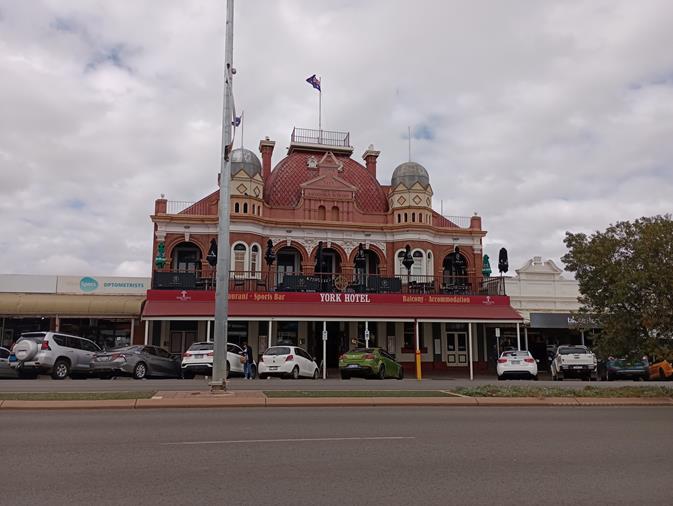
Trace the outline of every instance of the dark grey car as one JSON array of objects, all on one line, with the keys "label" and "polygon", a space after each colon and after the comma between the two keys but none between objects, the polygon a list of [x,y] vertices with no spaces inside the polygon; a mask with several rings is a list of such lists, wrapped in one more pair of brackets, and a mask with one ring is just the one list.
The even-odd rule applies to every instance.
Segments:
[{"label": "dark grey car", "polygon": [[137,379],[142,379],[148,377],[166,377],[177,378],[181,377],[180,357],[172,355],[163,348],[152,346],[135,345],[97,353],[91,362],[91,372],[95,375],[106,378],[118,375],[129,375]]}]

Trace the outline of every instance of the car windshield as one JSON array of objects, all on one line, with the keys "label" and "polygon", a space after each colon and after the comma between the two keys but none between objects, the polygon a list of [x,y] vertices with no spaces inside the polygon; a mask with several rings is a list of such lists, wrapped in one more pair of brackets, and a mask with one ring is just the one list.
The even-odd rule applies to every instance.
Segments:
[{"label": "car windshield", "polygon": [[139,351],[141,347],[139,346],[127,346],[125,347],[115,348],[109,351],[112,352],[117,353],[126,352],[131,353]]},{"label": "car windshield", "polygon": [[584,354],[588,353],[588,350],[584,347],[563,347],[558,349],[558,353],[562,355],[577,354]]},{"label": "car windshield", "polygon": [[508,357],[525,358],[529,356],[529,352],[527,351],[506,351],[508,352],[503,352],[502,356],[504,357]]},{"label": "car windshield", "polygon": [[190,346],[189,351],[199,351],[212,350],[214,347],[213,343],[194,343]]},{"label": "car windshield", "polygon": [[46,334],[47,333],[41,332],[39,333],[31,333],[23,334],[19,339],[17,342],[24,340],[30,340],[39,344],[40,343],[42,342]]},{"label": "car windshield", "polygon": [[376,348],[359,348],[348,352],[351,353],[373,353],[379,350]]},{"label": "car windshield", "polygon": [[267,356],[284,355],[288,355],[292,352],[291,351],[289,347],[271,347],[273,348],[269,348],[262,354]]}]

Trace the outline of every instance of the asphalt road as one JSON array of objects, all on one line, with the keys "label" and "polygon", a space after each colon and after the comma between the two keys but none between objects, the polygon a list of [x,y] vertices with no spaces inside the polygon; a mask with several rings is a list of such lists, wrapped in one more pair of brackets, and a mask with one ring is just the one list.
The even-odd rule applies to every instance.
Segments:
[{"label": "asphalt road", "polygon": [[242,504],[312,505],[389,504],[476,504],[671,505],[673,408],[324,408],[312,410],[272,409],[33,412],[4,412],[0,420],[0,461],[4,465],[2,504],[99,504]]},{"label": "asphalt road", "polygon": [[[273,378],[262,380],[246,380],[235,377],[230,380],[231,389],[248,390],[379,390],[439,390],[464,386],[493,384],[510,385],[549,386],[569,388],[582,388],[588,385],[600,387],[631,386],[648,386],[661,385],[673,388],[673,382],[635,382],[631,381],[599,382],[585,382],[578,380],[568,380],[561,382],[544,381],[516,380],[498,382],[495,377],[480,377],[471,382],[467,379],[424,379],[420,381],[410,378],[403,380],[388,379],[384,381],[354,378],[350,380],[343,380],[336,378],[313,380],[308,379],[292,380]],[[104,380],[96,378],[80,379],[53,380],[48,376],[41,376],[35,380],[0,380],[0,392],[76,392],[109,391],[190,391],[207,390],[209,386],[203,376],[191,380],[173,379],[158,379],[136,380],[127,377]]]}]

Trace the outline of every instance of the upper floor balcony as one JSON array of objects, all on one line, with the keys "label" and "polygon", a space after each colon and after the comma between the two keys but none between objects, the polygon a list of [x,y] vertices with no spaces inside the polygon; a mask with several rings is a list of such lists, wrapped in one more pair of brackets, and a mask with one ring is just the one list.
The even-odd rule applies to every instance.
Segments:
[{"label": "upper floor balcony", "polygon": [[[467,276],[438,276],[409,274],[397,275],[368,274],[352,270],[338,273],[297,272],[272,270],[265,272],[231,271],[229,278],[229,292],[297,292],[405,294],[481,295],[505,295],[505,285],[502,278],[494,277],[477,282]],[[214,269],[196,271],[186,271],[168,270],[154,272],[152,283],[153,289],[188,290],[216,290],[216,277]]]}]

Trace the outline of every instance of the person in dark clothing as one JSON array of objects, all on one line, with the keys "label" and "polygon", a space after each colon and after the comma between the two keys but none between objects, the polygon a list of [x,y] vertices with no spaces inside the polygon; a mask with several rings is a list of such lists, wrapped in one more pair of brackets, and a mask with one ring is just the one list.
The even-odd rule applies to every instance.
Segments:
[{"label": "person in dark clothing", "polygon": [[252,348],[248,346],[247,342],[243,342],[241,356],[245,357],[245,361],[243,365],[244,379],[252,379],[252,371],[253,355]]}]

